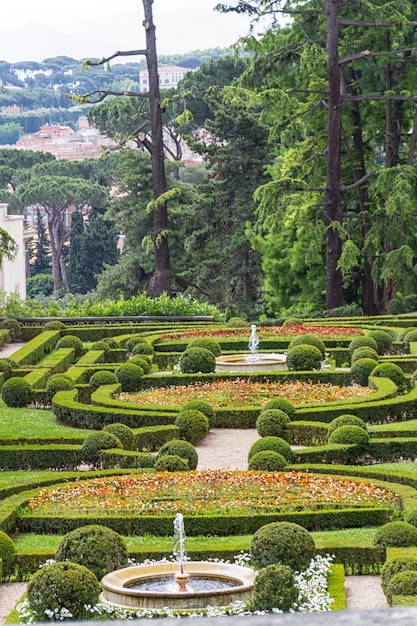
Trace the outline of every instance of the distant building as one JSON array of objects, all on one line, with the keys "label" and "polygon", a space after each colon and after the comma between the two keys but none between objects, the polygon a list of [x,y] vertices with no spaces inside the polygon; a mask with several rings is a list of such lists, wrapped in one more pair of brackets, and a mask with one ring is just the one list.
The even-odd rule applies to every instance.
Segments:
[{"label": "distant building", "polygon": [[[187,73],[194,70],[178,66],[165,65],[158,68],[159,80],[160,89],[176,88],[179,82],[185,75]],[[140,92],[146,92],[149,90],[149,74],[147,69],[139,71],[139,76]]]},{"label": "distant building", "polygon": [[0,291],[7,293],[18,293],[21,299],[26,299],[26,246],[27,236],[25,232],[24,216],[20,215],[8,215],[8,205],[2,203],[0,206],[0,228],[8,232],[10,236],[14,239],[17,245],[17,253],[15,259],[11,261],[5,258],[3,258],[0,270]]}]

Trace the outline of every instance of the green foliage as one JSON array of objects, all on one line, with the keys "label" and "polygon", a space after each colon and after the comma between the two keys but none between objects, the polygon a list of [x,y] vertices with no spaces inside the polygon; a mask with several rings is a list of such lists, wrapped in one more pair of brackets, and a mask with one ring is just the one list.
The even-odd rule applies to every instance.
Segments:
[{"label": "green foliage", "polygon": [[155,471],[160,472],[178,472],[189,471],[189,467],[188,460],[185,458],[175,454],[166,454],[162,456],[157,458],[155,462],[154,467]]},{"label": "green foliage", "polygon": [[179,360],[179,365],[181,373],[209,373],[215,371],[216,364],[214,355],[210,350],[200,347],[193,348],[188,348],[181,356]]},{"label": "green foliage", "polygon": [[133,430],[125,424],[116,422],[111,424],[106,425],[103,430],[112,434],[116,436],[121,443],[124,450],[136,450],[135,440],[135,436]]},{"label": "green foliage", "polygon": [[[86,617],[85,605],[93,606],[97,603],[99,594],[101,589],[97,579],[93,572],[81,565],[67,561],[68,562],[57,562],[45,565],[37,572],[33,576],[28,584],[27,595],[30,607],[38,615],[38,619],[55,621],[55,614],[66,608],[71,614],[73,619],[82,619]],[[49,611],[53,612],[53,616],[50,616]]]},{"label": "green foliage", "polygon": [[47,331],[50,330],[65,330],[66,328],[66,324],[58,320],[51,320],[53,321],[46,322],[43,326],[43,330]]},{"label": "green foliage", "polygon": [[103,385],[114,384],[118,382],[118,379],[115,373],[108,370],[100,370],[91,375],[89,380],[89,384],[93,389],[97,389],[99,386]]},{"label": "green foliage", "polygon": [[105,354],[106,358],[108,355],[110,350],[110,346],[103,340],[99,340],[101,341],[96,341],[92,343],[89,347],[89,350],[103,350]]},{"label": "green foliage", "polygon": [[0,530],[0,558],[2,561],[2,577],[0,569],[0,578],[5,579],[13,573],[15,563],[16,549],[13,540],[4,532]]},{"label": "green foliage", "polygon": [[26,279],[26,287],[27,297],[31,299],[36,299],[40,296],[49,296],[53,293],[54,289],[54,283],[53,278],[51,274],[44,274],[40,273]]},{"label": "green foliage", "polygon": [[386,595],[389,602],[392,601],[393,596],[397,595],[408,596],[416,596],[417,584],[417,572],[406,570],[393,575],[388,584]]},{"label": "green foliage", "polygon": [[393,576],[401,572],[406,571],[417,571],[417,557],[410,556],[408,557],[403,557],[395,558],[391,560],[386,562],[383,566],[381,572],[381,585],[384,592],[387,596],[388,586]]},{"label": "green foliage", "polygon": [[365,422],[360,418],[355,415],[349,414],[342,414],[331,421],[328,426],[328,433],[329,435],[338,428],[342,426],[348,425],[352,425],[360,427],[367,431],[367,426]]},{"label": "green foliage", "polygon": [[32,401],[33,395],[31,385],[25,379],[18,377],[12,377],[5,381],[1,389],[2,398],[7,406],[16,408],[21,407],[25,407]]},{"label": "green foliage", "polygon": [[349,351],[352,353],[357,349],[363,347],[370,347],[378,353],[378,345],[375,339],[371,338],[373,337],[359,335],[351,340],[348,347]]},{"label": "green foliage", "polygon": [[417,546],[417,527],[416,527],[409,523],[404,521],[392,521],[385,524],[376,531],[373,542],[376,545],[387,547],[404,547]]},{"label": "green foliage", "polygon": [[363,446],[369,443],[369,434],[363,427],[354,425],[342,425],[337,428],[330,433],[329,438],[329,443],[344,444],[352,444],[360,446]]},{"label": "green foliage", "polygon": [[192,400],[188,402],[181,407],[180,411],[196,410],[202,413],[206,416],[208,420],[210,425],[213,423],[216,414],[214,409],[205,401],[196,399],[197,400]]},{"label": "green foliage", "polygon": [[137,365],[133,363],[127,362],[118,367],[114,372],[118,380],[122,387],[122,391],[127,392],[132,392],[138,390],[140,386],[141,379],[144,373],[143,369]]},{"label": "green foliage", "polygon": [[265,449],[255,453],[249,460],[248,465],[248,471],[270,471],[274,472],[279,471],[283,471],[287,466],[287,459],[281,454],[272,450]]},{"label": "green foliage", "polygon": [[361,358],[356,361],[352,364],[351,369],[352,381],[358,384],[363,386],[367,386],[369,377],[371,373],[379,363],[375,360],[370,358]]},{"label": "green foliage", "polygon": [[198,456],[197,452],[195,448],[191,443],[178,439],[174,439],[167,442],[159,449],[157,457],[159,459],[166,455],[175,455],[187,460],[188,464],[190,470],[194,470],[197,468],[198,460]]},{"label": "green foliage", "polygon": [[290,566],[278,564],[272,564],[259,570],[256,577],[254,585],[253,606],[253,611],[271,611],[276,608],[287,613],[293,607],[298,597],[298,588],[296,584],[294,574]]},{"label": "green foliage", "polygon": [[322,354],[318,348],[312,345],[300,344],[289,349],[287,353],[286,363],[289,370],[300,371],[312,370],[321,368]]},{"label": "green foliage", "polygon": [[7,318],[1,322],[1,327],[5,329],[9,330],[11,338],[12,339],[16,337],[19,333],[20,329],[20,325],[18,320],[13,318]]},{"label": "green foliage", "polygon": [[143,358],[144,355],[135,355],[129,359],[129,363],[132,363],[141,367],[145,375],[149,373],[151,370],[151,365],[147,359]]},{"label": "green foliage", "polygon": [[70,390],[74,388],[74,383],[68,376],[57,374],[49,378],[45,387],[47,398],[51,401],[56,392],[64,390]]},{"label": "green foliage", "polygon": [[319,349],[323,358],[325,357],[326,349],[324,342],[313,334],[311,332],[306,334],[300,335],[292,339],[289,344],[288,349],[292,348],[299,345],[310,345],[314,346]]},{"label": "green foliage", "polygon": [[207,436],[209,429],[209,421],[205,414],[195,409],[181,410],[175,420],[175,424],[179,429],[179,434],[181,438],[195,445],[202,441]]},{"label": "green foliage", "polygon": [[229,327],[233,327],[237,328],[242,327],[249,328],[250,324],[245,320],[239,317],[232,317],[228,320],[227,325]]},{"label": "green foliage", "polygon": [[390,349],[392,345],[392,339],[391,335],[387,332],[381,329],[376,329],[378,330],[373,330],[369,332],[367,336],[370,337],[376,341],[378,346],[378,354],[383,355],[389,353]]},{"label": "green foliage", "polygon": [[65,348],[74,348],[76,358],[79,358],[83,352],[83,343],[80,338],[74,335],[67,335],[60,338],[56,345],[56,349]]},{"label": "green foliage", "polygon": [[198,347],[201,347],[207,349],[212,352],[215,357],[219,357],[221,354],[221,349],[220,345],[216,340],[209,337],[201,337],[193,340],[188,344],[187,349]]},{"label": "green foliage", "polygon": [[267,450],[269,451],[273,451],[282,455],[288,462],[292,457],[292,449],[289,443],[283,439],[279,437],[275,436],[266,436],[262,437],[253,443],[249,451],[248,456],[249,461],[253,456],[259,452]]},{"label": "green foliage", "polygon": [[57,561],[70,561],[86,567],[93,572],[99,581],[106,574],[112,571],[128,566],[127,549],[124,539],[117,533],[106,526],[94,525],[87,525],[76,529],[66,534],[61,541],[56,551],[55,557]]},{"label": "green foliage", "polygon": [[9,360],[4,358],[0,358],[0,372],[3,372],[4,376],[5,381],[6,380],[11,377],[13,369],[12,364]]},{"label": "green foliage", "polygon": [[296,415],[296,411],[293,404],[285,398],[279,397],[275,397],[270,400],[264,405],[263,410],[268,409],[279,409],[285,413],[289,416],[290,420],[294,419]]},{"label": "green foliage", "polygon": [[132,351],[133,355],[146,355],[151,356],[154,354],[154,350],[153,346],[146,341],[137,341],[132,348]]},{"label": "green foliage", "polygon": [[362,347],[354,350],[351,356],[351,364],[352,364],[359,359],[368,358],[372,359],[378,362],[379,356],[377,352],[376,351],[369,347]]},{"label": "green foliage", "polygon": [[371,371],[370,376],[375,377],[389,378],[391,380],[396,384],[400,391],[406,390],[409,386],[408,382],[403,371],[400,366],[394,363],[385,362],[379,364]]},{"label": "green foliage", "polygon": [[122,443],[117,436],[109,432],[104,431],[95,432],[85,438],[84,442],[81,448],[81,460],[96,466],[100,465],[101,455],[101,450],[123,448]]},{"label": "green foliage", "polygon": [[315,544],[312,536],[306,529],[299,525],[292,522],[274,522],[261,527],[261,528],[255,532],[251,541],[250,548],[251,561],[254,567],[259,570],[272,564],[276,564],[280,563],[288,566],[296,570],[303,570],[308,566],[311,560],[315,555],[316,551]]},{"label": "green foliage", "polygon": [[278,409],[263,409],[256,420],[256,428],[260,436],[263,437],[269,436],[285,438],[290,420],[289,416],[285,412]]}]

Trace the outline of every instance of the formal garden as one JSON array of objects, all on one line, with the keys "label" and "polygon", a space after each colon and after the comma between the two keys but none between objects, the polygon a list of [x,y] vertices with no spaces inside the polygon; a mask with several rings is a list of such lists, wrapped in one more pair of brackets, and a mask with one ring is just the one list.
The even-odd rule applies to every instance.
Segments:
[{"label": "formal garden", "polygon": [[[9,616],[8,623],[72,619],[117,619],[130,617],[177,616],[184,611],[117,608],[99,600],[101,578],[109,572],[142,563],[166,561],[172,558],[173,523],[179,513],[183,515],[188,560],[247,564],[257,572],[252,599],[219,608],[207,607],[199,613],[220,615],[270,611],[320,611],[345,609],[344,577],[353,574],[380,574],[384,592],[391,605],[417,604],[417,391],[417,326],[413,315],[275,321],[257,324],[257,353],[286,354],[284,369],[249,372],[216,371],[216,357],[248,353],[249,323],[236,317],[225,323],[210,316],[170,317],[123,318],[3,319],[0,332],[1,345],[15,342],[20,346],[10,357],[0,359],[1,396],[0,431],[0,560],[2,581],[29,581],[26,597]],[[256,429],[260,436],[248,452],[247,471],[199,470],[197,448],[211,429]]]}]

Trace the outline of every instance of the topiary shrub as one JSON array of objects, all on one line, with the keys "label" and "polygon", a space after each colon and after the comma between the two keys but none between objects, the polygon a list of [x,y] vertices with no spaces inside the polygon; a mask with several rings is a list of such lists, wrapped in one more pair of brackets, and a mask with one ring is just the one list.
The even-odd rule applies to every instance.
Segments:
[{"label": "topiary shrub", "polygon": [[1,327],[8,330],[10,334],[11,339],[14,339],[19,333],[20,329],[20,325],[17,319],[13,318],[7,318],[1,322]]},{"label": "topiary shrub", "polygon": [[145,355],[135,355],[130,358],[128,362],[137,365],[142,368],[143,371],[145,375],[149,373],[151,370],[151,365],[149,361],[145,357]]},{"label": "topiary shrub", "polygon": [[133,363],[128,362],[121,365],[114,372],[118,380],[121,385],[123,392],[131,392],[139,390],[141,379],[144,373],[143,369],[137,365]]},{"label": "topiary shrub", "polygon": [[277,437],[281,437],[285,439],[285,435],[287,432],[290,419],[286,413],[278,409],[263,409],[256,420],[256,428],[260,436],[261,437],[272,436]]},{"label": "topiary shrub", "polygon": [[371,348],[367,347],[361,347],[363,348],[358,348],[353,351],[351,358],[351,364],[352,364],[358,360],[364,358],[369,358],[374,360],[378,362],[379,358],[379,356],[377,352]]},{"label": "topiary shrub", "polygon": [[179,360],[179,368],[182,373],[209,373],[215,371],[216,364],[214,355],[210,350],[200,347],[196,347],[192,348],[188,348],[181,356]]},{"label": "topiary shrub", "polygon": [[187,349],[191,348],[200,347],[210,350],[215,357],[219,357],[221,354],[221,348],[219,343],[215,339],[208,337],[201,337],[193,340],[188,344]]},{"label": "topiary shrub", "polygon": [[392,577],[387,587],[386,595],[388,602],[392,603],[392,598],[396,595],[413,596],[417,596],[417,571],[402,571]]},{"label": "topiary shrub", "polygon": [[292,347],[287,351],[286,363],[289,370],[298,371],[316,370],[321,368],[321,363],[323,358],[320,350],[312,345],[303,344]]},{"label": "topiary shrub", "polygon": [[417,341],[417,329],[412,329],[405,333],[405,334],[403,338],[404,347],[405,351],[409,353],[410,351],[410,344]]},{"label": "topiary shrub", "polygon": [[348,414],[344,414],[335,418],[329,423],[328,428],[328,433],[329,435],[338,428],[342,426],[349,425],[357,426],[362,428],[367,431],[367,426],[365,422],[360,418],[355,415]]},{"label": "topiary shrub", "polygon": [[304,570],[309,564],[311,560],[316,554],[316,550],[314,540],[310,533],[300,525],[290,522],[274,522],[263,526],[255,532],[251,541],[250,548],[250,554],[252,565],[258,570],[272,564],[280,563],[288,566],[295,570]]},{"label": "topiary shrub", "polygon": [[137,343],[148,343],[146,339],[143,335],[137,334],[133,335],[131,335],[125,342],[124,346],[127,351],[127,352],[131,352],[133,348],[133,346]]},{"label": "topiary shrub", "polygon": [[114,384],[118,383],[118,379],[115,373],[111,371],[107,370],[100,370],[91,375],[89,381],[89,385],[94,389],[96,389],[102,385]]},{"label": "topiary shrub", "polygon": [[190,409],[188,410],[181,410],[175,420],[175,424],[179,429],[179,434],[181,438],[195,445],[201,441],[207,436],[209,429],[209,421],[203,413],[197,410]]},{"label": "topiary shrub", "polygon": [[11,377],[13,368],[9,360],[8,359],[0,358],[0,372],[3,372],[4,376],[4,380],[6,380]]},{"label": "topiary shrub", "polygon": [[190,443],[186,441],[178,439],[174,439],[167,442],[159,449],[157,456],[157,460],[163,456],[168,455],[176,455],[187,460],[188,464],[190,470],[194,470],[197,468],[198,460],[198,455],[196,450],[194,446]]},{"label": "topiary shrub", "polygon": [[337,427],[333,432],[331,432],[328,438],[329,443],[334,444],[351,444],[360,446],[364,446],[368,444],[370,438],[368,432],[360,426],[352,425],[345,425]]},{"label": "topiary shrub", "polygon": [[16,552],[15,545],[12,539],[4,532],[0,530],[0,558],[2,561],[2,578],[5,579],[9,577],[13,573],[15,562],[15,558]]},{"label": "topiary shrub", "polygon": [[250,460],[253,456],[259,452],[267,450],[272,451],[278,453],[284,457],[287,461],[291,460],[293,454],[292,449],[289,443],[283,439],[279,437],[275,436],[266,436],[261,438],[254,442],[251,447],[248,454],[248,460]]},{"label": "topiary shrub", "polygon": [[121,423],[113,423],[105,426],[103,430],[112,434],[116,436],[121,443],[124,450],[136,450],[136,442],[134,433],[132,429],[125,424]]},{"label": "topiary shrub", "polygon": [[83,343],[80,338],[74,335],[67,335],[60,338],[56,345],[56,349],[65,348],[73,348],[75,352],[75,356],[77,359],[82,355],[84,350]]},{"label": "topiary shrub", "polygon": [[52,320],[47,322],[43,325],[43,329],[44,331],[57,330],[62,330],[66,329],[66,324],[58,320]]},{"label": "topiary shrub", "polygon": [[380,545],[386,547],[402,547],[417,546],[417,528],[408,522],[402,521],[393,521],[385,524],[376,531],[373,541],[374,545]]},{"label": "topiary shrub", "polygon": [[409,313],[414,312],[417,310],[417,294],[412,293],[414,294],[409,294],[404,297],[403,298],[402,302],[404,310],[405,313]]},{"label": "topiary shrub", "polygon": [[363,335],[358,336],[353,338],[349,344],[348,348],[351,354],[357,349],[363,347],[370,347],[378,353],[378,345],[376,341],[371,337]]},{"label": "topiary shrub", "polygon": [[74,383],[68,376],[57,374],[51,377],[47,382],[45,388],[46,396],[51,403],[53,397],[58,391],[74,389]]},{"label": "topiary shrub", "polygon": [[376,360],[369,358],[362,358],[354,362],[351,367],[351,373],[352,381],[360,385],[364,386],[368,386],[369,377],[372,371],[378,364]]},{"label": "topiary shrub", "polygon": [[101,588],[96,576],[87,567],[67,561],[65,562],[57,562],[45,565],[33,575],[27,586],[27,596],[30,608],[37,614],[40,621],[46,620],[54,621],[62,619],[59,614],[62,609],[68,610],[73,619],[87,618],[86,605],[93,606],[97,603]]},{"label": "topiary shrub", "polygon": [[102,430],[102,431],[91,433],[93,434],[87,436],[81,448],[81,461],[92,464],[96,466],[100,465],[101,457],[100,450],[111,449],[119,449],[123,448],[121,441],[112,433]]},{"label": "topiary shrub", "polygon": [[288,349],[290,349],[296,346],[303,345],[310,345],[314,346],[320,350],[322,359],[325,357],[326,349],[324,342],[313,334],[311,332],[306,334],[297,336],[291,340],[289,344]]},{"label": "topiary shrub", "polygon": [[294,419],[296,415],[296,410],[294,406],[290,401],[285,398],[281,397],[274,397],[267,402],[264,406],[262,410],[271,409],[278,409],[282,411],[287,414],[290,420]]},{"label": "topiary shrub", "polygon": [[252,606],[254,611],[270,611],[277,609],[286,612],[290,610],[297,600],[299,591],[295,579],[294,573],[289,566],[280,564],[272,564],[259,570],[255,579]]},{"label": "topiary shrub", "polygon": [[187,459],[173,454],[167,454],[156,459],[154,466],[155,471],[160,472],[181,472],[190,470]]},{"label": "topiary shrub", "polygon": [[133,355],[144,355],[153,356],[154,352],[154,349],[152,345],[146,341],[136,342],[133,347],[131,351]]},{"label": "topiary shrub", "polygon": [[110,347],[109,346],[103,339],[99,341],[94,342],[89,346],[89,350],[100,350],[104,351],[105,355],[108,355],[110,351]]},{"label": "topiary shrub", "polygon": [[381,572],[381,585],[385,595],[387,595],[388,587],[390,581],[393,576],[403,571],[417,571],[417,557],[400,557],[387,562],[383,566]]},{"label": "topiary shrub", "polygon": [[272,450],[261,450],[253,455],[248,462],[248,471],[283,471],[287,466],[287,459],[281,454]]},{"label": "topiary shrub", "polygon": [[94,573],[99,581],[106,573],[128,566],[127,548],[124,539],[117,533],[108,527],[99,525],[87,525],[75,529],[67,533],[61,541],[56,551],[55,558],[59,561],[70,561],[86,567]]},{"label": "topiary shrub", "polygon": [[202,413],[206,416],[209,421],[210,426],[214,422],[215,416],[215,410],[206,402],[201,400],[195,399],[197,400],[191,400],[181,407],[181,411],[190,410],[196,410]]},{"label": "topiary shrub", "polygon": [[242,327],[248,328],[250,325],[247,321],[239,317],[232,317],[228,320],[227,325],[229,327],[235,327],[237,328]]},{"label": "topiary shrub", "polygon": [[371,372],[370,376],[375,377],[379,377],[388,378],[393,381],[400,391],[404,391],[409,388],[409,384],[401,367],[394,363],[385,362],[377,365]]},{"label": "topiary shrub", "polygon": [[2,398],[6,405],[10,407],[17,408],[26,407],[33,400],[33,394],[31,386],[29,382],[23,378],[17,377],[11,377],[2,384],[1,392]]},{"label": "topiary shrub", "polygon": [[120,347],[117,341],[112,337],[107,337],[102,340],[109,346],[110,349],[117,349]]},{"label": "topiary shrub", "polygon": [[369,332],[367,336],[370,337],[376,341],[378,348],[378,354],[383,355],[389,353],[390,349],[392,345],[392,339],[391,335],[387,332],[381,329],[376,329]]}]

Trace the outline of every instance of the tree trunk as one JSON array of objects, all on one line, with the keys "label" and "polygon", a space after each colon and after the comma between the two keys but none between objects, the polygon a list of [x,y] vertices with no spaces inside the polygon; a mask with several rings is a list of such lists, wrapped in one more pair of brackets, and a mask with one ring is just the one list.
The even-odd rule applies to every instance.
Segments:
[{"label": "tree trunk", "polygon": [[51,260],[52,272],[54,283],[54,291],[58,291],[60,288],[60,273],[59,260],[57,252],[56,238],[55,233],[54,223],[49,213],[47,213],[47,224],[50,242],[51,252]]}]

